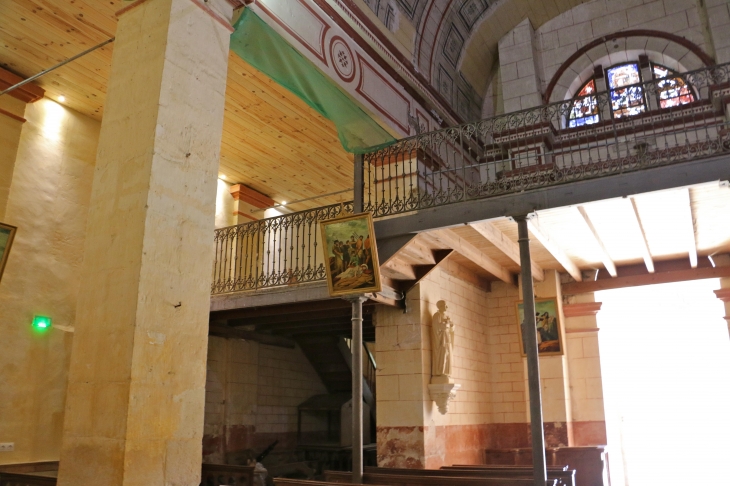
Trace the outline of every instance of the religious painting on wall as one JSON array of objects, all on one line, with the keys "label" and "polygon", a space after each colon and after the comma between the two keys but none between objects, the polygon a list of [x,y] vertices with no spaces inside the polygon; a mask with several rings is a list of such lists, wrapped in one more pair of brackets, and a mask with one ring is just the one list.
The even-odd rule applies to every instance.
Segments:
[{"label": "religious painting on wall", "polygon": [[381,288],[377,250],[374,237],[372,217],[370,213],[363,213],[321,222],[322,244],[325,254],[324,262],[327,274],[328,287],[330,295],[335,296],[352,295],[379,292]]},{"label": "religious painting on wall", "polygon": [[13,241],[14,236],[17,228],[6,224],[0,223],[0,280],[1,280],[8,257]]},{"label": "religious painting on wall", "polygon": [[[554,297],[549,299],[536,299],[535,303],[537,339],[538,345],[538,353],[540,356],[563,355],[563,348],[561,328],[557,301]],[[520,347],[522,356],[526,355],[522,334],[522,329],[524,322],[524,314],[523,301],[516,302],[518,319]]]}]

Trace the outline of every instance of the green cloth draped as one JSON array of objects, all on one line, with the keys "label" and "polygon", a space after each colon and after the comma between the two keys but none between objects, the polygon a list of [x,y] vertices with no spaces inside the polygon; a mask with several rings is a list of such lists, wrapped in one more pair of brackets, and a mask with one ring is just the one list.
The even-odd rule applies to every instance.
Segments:
[{"label": "green cloth draped", "polygon": [[367,114],[327,76],[295,49],[250,9],[245,9],[235,25],[235,30],[231,37],[230,47],[239,57],[283,86],[299,97],[320,114],[333,122],[338,132],[339,139],[345,150],[351,153],[361,154],[376,146],[383,146],[395,142],[394,138]]}]

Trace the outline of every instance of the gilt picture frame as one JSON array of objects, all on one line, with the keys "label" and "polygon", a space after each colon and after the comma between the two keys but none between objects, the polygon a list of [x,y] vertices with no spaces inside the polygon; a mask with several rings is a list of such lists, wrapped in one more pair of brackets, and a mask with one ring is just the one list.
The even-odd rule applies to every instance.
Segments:
[{"label": "gilt picture frame", "polygon": [[[564,348],[562,324],[559,313],[559,309],[557,299],[553,298],[535,299],[536,324],[538,341],[538,356],[545,356],[560,355],[564,354]],[[521,356],[526,356],[522,332],[522,327],[524,320],[524,314],[523,301],[516,302],[518,331]]]},{"label": "gilt picture frame", "polygon": [[1,281],[8,258],[17,229],[17,227],[6,224],[0,222],[0,281]]},{"label": "gilt picture frame", "polygon": [[324,254],[324,263],[329,292],[331,296],[342,296],[381,292],[381,286],[378,257],[374,234],[373,222],[371,213],[367,212],[334,219],[320,223],[321,237],[321,244]]}]

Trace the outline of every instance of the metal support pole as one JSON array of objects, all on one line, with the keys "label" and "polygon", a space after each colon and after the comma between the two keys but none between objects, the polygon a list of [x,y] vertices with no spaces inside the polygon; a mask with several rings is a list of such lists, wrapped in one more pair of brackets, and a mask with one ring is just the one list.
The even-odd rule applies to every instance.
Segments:
[{"label": "metal support pole", "polygon": [[346,299],[352,302],[352,341],[351,345],[352,359],[352,484],[362,484],[363,466],[363,394],[363,387],[362,352],[363,348],[362,329],[362,304],[367,299],[363,296],[357,296]]},{"label": "metal support pole", "polygon": [[57,64],[30,77],[0,92],[0,96],[10,92],[43,76],[48,73],[69,63],[85,55],[110,43],[114,41],[114,37],[109,39],[78,54]]},{"label": "metal support pole", "polygon": [[514,217],[518,224],[518,238],[520,253],[524,318],[522,325],[523,340],[527,357],[528,378],[529,390],[534,482],[534,486],[545,486],[547,478],[541,392],[535,311],[535,306],[527,221],[527,216]]},{"label": "metal support pole", "polygon": [[364,211],[364,158],[363,154],[355,154],[354,159],[354,184],[353,189],[354,195],[353,212],[356,214],[360,213]]}]

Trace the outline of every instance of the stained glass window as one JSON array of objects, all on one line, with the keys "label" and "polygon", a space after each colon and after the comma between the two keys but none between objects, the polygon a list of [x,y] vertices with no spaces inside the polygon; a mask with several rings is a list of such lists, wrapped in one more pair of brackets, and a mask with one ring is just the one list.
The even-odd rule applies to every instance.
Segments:
[{"label": "stained glass window", "polygon": [[681,77],[670,77],[677,73],[663,66],[654,64],[652,67],[654,79],[659,80],[656,85],[658,98],[661,108],[665,108],[687,104],[693,102],[694,98],[690,87]]},{"label": "stained glass window", "polygon": [[611,105],[613,116],[617,118],[636,115],[645,111],[645,106],[643,89],[641,85],[641,78],[638,64],[634,63],[630,63],[612,67],[606,71],[610,92]]},{"label": "stained glass window", "polygon": [[598,105],[596,97],[591,95],[596,92],[595,81],[592,79],[585,84],[573,102],[570,108],[568,125],[570,128],[579,127],[584,125],[597,123],[600,119]]}]

